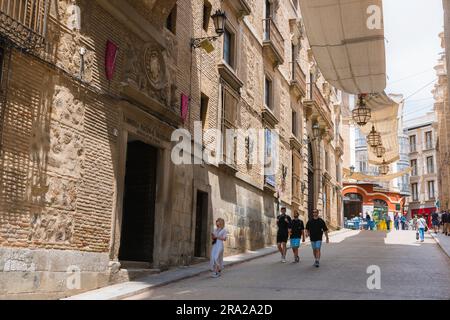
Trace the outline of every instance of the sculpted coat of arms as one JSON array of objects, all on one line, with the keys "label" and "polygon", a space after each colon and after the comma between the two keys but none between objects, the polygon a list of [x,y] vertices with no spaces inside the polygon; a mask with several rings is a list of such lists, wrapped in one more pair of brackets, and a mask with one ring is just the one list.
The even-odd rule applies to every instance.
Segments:
[{"label": "sculpted coat of arms", "polygon": [[165,66],[164,59],[160,51],[156,49],[151,47],[147,47],[144,52],[144,65],[147,78],[149,82],[152,87],[158,90],[162,89],[167,86],[166,77]]}]

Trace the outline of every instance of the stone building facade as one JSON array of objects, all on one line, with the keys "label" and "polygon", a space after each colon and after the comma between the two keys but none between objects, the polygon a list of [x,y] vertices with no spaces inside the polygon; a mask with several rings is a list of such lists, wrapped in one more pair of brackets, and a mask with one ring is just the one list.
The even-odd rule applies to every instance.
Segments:
[{"label": "stone building facade", "polygon": [[439,198],[439,192],[438,179],[439,165],[437,157],[436,145],[437,139],[437,129],[438,125],[435,112],[431,112],[424,116],[405,122],[405,127],[408,137],[410,167],[413,169],[410,175],[410,188],[411,192],[408,198],[410,217],[420,213],[429,216],[436,211],[436,203]]},{"label": "stone building facade", "polygon": [[[341,94],[325,82],[316,68],[303,30],[297,1],[215,0],[154,0],[61,0],[42,2],[49,5],[36,11],[47,17],[46,26],[35,26],[36,34],[42,34],[42,41],[32,47],[7,32],[2,32],[2,95],[0,120],[0,295],[62,296],[99,287],[122,279],[124,269],[163,270],[171,266],[186,265],[209,255],[209,236],[216,218],[224,217],[229,232],[226,255],[260,248],[274,243],[276,234],[275,218],[281,205],[300,211],[304,219],[317,207],[333,229],[342,226],[341,166],[344,147],[340,132]],[[193,138],[199,120],[203,129],[248,129],[265,129],[263,148],[267,157],[278,156],[280,160],[274,174],[265,174],[264,165],[233,160],[216,164],[175,164],[172,158],[174,130],[183,129],[191,135],[193,148],[208,148],[218,137],[205,134],[200,145]],[[214,26],[209,16],[219,8],[227,13],[227,32],[212,43],[213,52],[190,46],[192,37],[215,36]],[[249,135],[235,138],[249,150],[258,146]],[[279,146],[275,153],[267,141],[275,136],[279,132]],[[13,13],[0,1],[1,15]],[[79,286],[69,284],[68,278],[76,280],[79,274]]]},{"label": "stone building facade", "polygon": [[435,68],[438,80],[433,91],[435,101],[434,105],[434,109],[436,113],[438,126],[437,129],[437,142],[436,146],[439,169],[438,176],[438,187],[440,191],[440,209],[445,210],[449,210],[450,206],[450,123],[450,109],[448,100],[449,86],[448,71],[450,67],[450,58],[448,53],[450,49],[450,1],[443,0],[444,10],[444,32],[439,35],[441,39],[441,47],[446,50],[441,56]]}]

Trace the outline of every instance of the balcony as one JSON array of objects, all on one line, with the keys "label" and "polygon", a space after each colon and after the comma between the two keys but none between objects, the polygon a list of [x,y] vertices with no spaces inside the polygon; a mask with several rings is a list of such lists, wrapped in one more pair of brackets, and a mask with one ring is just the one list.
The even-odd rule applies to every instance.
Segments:
[{"label": "balcony", "polygon": [[327,103],[319,90],[315,84],[309,84],[308,87],[307,98],[303,102],[306,118],[317,119],[321,128],[327,133],[328,139],[334,139],[334,132],[333,134],[334,126],[331,120],[331,111]]},{"label": "balcony", "polygon": [[235,9],[238,13],[238,17],[241,18],[243,17],[251,14],[251,7],[248,2],[248,0],[228,0],[229,5]]},{"label": "balcony", "polygon": [[300,97],[304,97],[306,94],[306,78],[298,62],[294,61],[295,62],[291,62],[291,73],[290,88]]},{"label": "balcony", "polygon": [[47,30],[47,24],[50,1],[48,0],[0,0],[0,34],[20,48],[28,50],[39,48],[43,46]]},{"label": "balcony", "polygon": [[265,55],[266,55],[273,61],[274,67],[284,63],[285,50],[284,49],[284,40],[280,32],[272,18],[263,19],[264,29],[263,50]]},{"label": "balcony", "polygon": [[343,138],[339,135],[339,138],[337,143],[336,150],[340,157],[342,157],[344,154],[344,142]]}]

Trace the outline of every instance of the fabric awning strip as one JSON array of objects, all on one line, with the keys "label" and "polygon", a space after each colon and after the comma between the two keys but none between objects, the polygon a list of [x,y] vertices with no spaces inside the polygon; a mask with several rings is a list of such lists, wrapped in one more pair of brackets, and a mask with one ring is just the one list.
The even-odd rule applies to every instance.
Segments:
[{"label": "fabric awning strip", "polygon": [[386,175],[382,175],[378,176],[367,175],[357,172],[355,172],[352,174],[350,169],[346,168],[343,169],[344,177],[344,178],[362,181],[375,181],[384,182],[391,181],[395,179],[403,176],[410,173],[413,169],[409,168],[400,172],[395,173]]},{"label": "fabric awning strip", "polygon": [[368,28],[368,21],[372,17],[367,8],[374,6],[379,8],[382,19],[382,0],[300,0],[300,6],[309,43],[316,61],[321,72],[327,81],[336,88],[352,94],[383,92],[386,86],[386,71],[384,29],[381,18],[381,28]]}]

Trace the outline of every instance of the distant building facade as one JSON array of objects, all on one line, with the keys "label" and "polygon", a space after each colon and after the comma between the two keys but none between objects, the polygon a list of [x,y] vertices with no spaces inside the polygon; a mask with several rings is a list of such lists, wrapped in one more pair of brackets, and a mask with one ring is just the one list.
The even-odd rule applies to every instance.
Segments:
[{"label": "distant building facade", "polygon": [[436,73],[438,80],[433,91],[435,100],[434,109],[436,113],[438,126],[437,129],[437,156],[439,168],[438,177],[438,183],[440,194],[439,204],[441,210],[450,210],[450,109],[448,97],[449,97],[449,88],[450,84],[448,71],[450,67],[450,1],[443,0],[444,14],[444,32],[439,35],[441,39],[441,45],[444,51],[435,67]]},{"label": "distant building facade", "polygon": [[411,193],[408,199],[410,216],[414,216],[418,214],[424,214],[428,216],[437,210],[436,205],[439,198],[439,185],[438,181],[439,163],[437,156],[436,144],[437,140],[437,129],[438,125],[434,111],[419,118],[411,119],[406,122],[404,126],[408,136],[409,144],[409,159],[412,170],[410,177],[410,187]]}]

